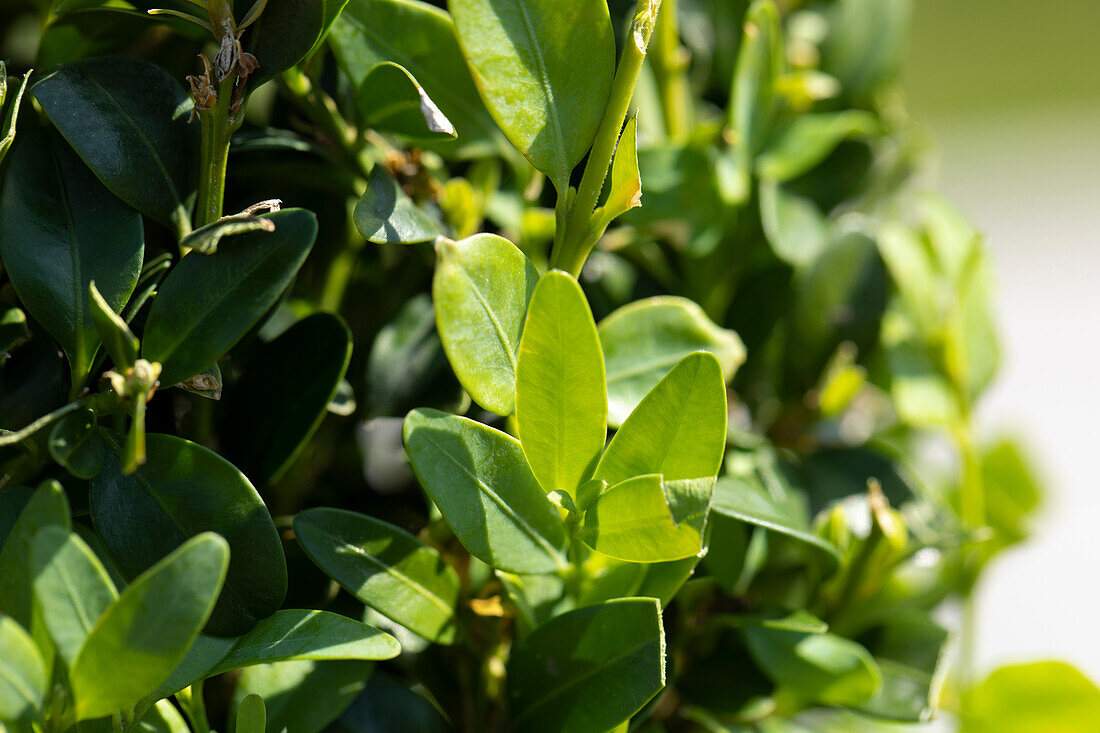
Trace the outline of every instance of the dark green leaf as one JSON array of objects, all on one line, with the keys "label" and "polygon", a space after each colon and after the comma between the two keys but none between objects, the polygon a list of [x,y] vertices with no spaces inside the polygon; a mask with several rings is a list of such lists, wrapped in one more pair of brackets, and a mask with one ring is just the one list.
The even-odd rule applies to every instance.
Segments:
[{"label": "dark green leaf", "polygon": [[357,94],[357,103],[363,125],[376,131],[396,133],[416,141],[451,140],[456,138],[455,128],[410,72],[398,64],[390,62],[383,62],[373,67],[359,86]]},{"label": "dark green leaf", "polygon": [[550,572],[565,567],[566,530],[557,510],[549,501],[529,468],[519,442],[510,436],[468,419],[431,410],[413,410],[405,420],[403,433],[407,453],[419,482],[468,551],[493,567],[511,572],[528,573]]},{"label": "dark green leaf", "polygon": [[439,226],[406,195],[397,182],[381,165],[376,165],[370,175],[367,190],[356,204],[353,215],[357,230],[371,242],[378,244],[408,244],[432,241],[440,234]]},{"label": "dark green leaf", "polygon": [[[447,359],[435,328],[435,311],[429,296],[423,293],[408,300],[394,318],[381,329],[372,346],[366,369],[366,387],[370,413],[376,416],[404,415],[413,406],[431,405],[425,399],[432,382],[447,372]],[[453,392],[462,392],[452,376],[447,381],[454,387]]]},{"label": "dark green leaf", "polygon": [[298,733],[317,733],[338,717],[364,688],[373,666],[370,662],[348,660],[334,661],[299,660],[254,666],[243,671],[234,694],[234,710],[249,694],[256,694],[264,699],[267,711],[267,733],[293,732]]},{"label": "dark green leaf", "polygon": [[280,607],[286,592],[286,567],[279,536],[260,496],[242,473],[215,453],[183,439],[165,435],[150,434],[147,439],[147,462],[131,475],[121,474],[116,453],[120,448],[118,437],[105,433],[109,446],[102,471],[92,480],[90,492],[91,512],[97,530],[125,577],[134,578],[191,537],[206,531],[214,531],[226,539],[233,553],[225,585],[206,631],[218,635],[237,635],[245,633]]},{"label": "dark green leaf", "polygon": [[[178,228],[189,227],[188,213],[193,195],[199,126],[187,124],[193,105],[191,97],[166,71],[151,63],[132,58],[108,57],[84,60],[65,65],[36,84],[32,91],[56,127],[106,186],[119,198],[149,217]],[[113,301],[104,287],[106,278],[95,277],[109,303]]]},{"label": "dark green leaf", "polygon": [[334,733],[390,733],[397,730],[407,730],[419,733],[448,733],[454,729],[436,708],[422,695],[412,690],[405,684],[381,673],[374,673],[363,691],[343,713],[330,729]]},{"label": "dark green leaf", "polygon": [[15,307],[9,307],[0,311],[0,355],[8,354],[20,345],[26,342],[30,336],[26,315],[22,309]]},{"label": "dark green leaf", "polygon": [[193,231],[180,241],[180,247],[182,251],[193,250],[202,254],[214,254],[224,238],[256,231],[274,231],[274,224],[270,219],[245,213],[220,218],[202,227]]},{"label": "dark green leaf", "polygon": [[148,360],[163,363],[161,383],[173,385],[207,368],[236,344],[271,307],[286,288],[311,249],[317,232],[317,222],[312,213],[296,208],[266,215],[277,226],[274,232],[253,232],[239,236],[233,243],[212,256],[191,255],[183,259],[165,279],[150,310],[144,333],[142,354]]},{"label": "dark green leaf", "polygon": [[253,89],[293,66],[304,58],[314,49],[341,8],[346,4],[347,0],[275,0],[269,2],[257,21],[246,32],[246,49],[256,57],[260,67],[248,80]]},{"label": "dark green leaf", "polygon": [[51,457],[76,477],[87,479],[97,474],[103,462],[104,446],[96,431],[96,419],[94,411],[87,409],[82,409],[65,416],[58,421],[51,430],[47,444]]},{"label": "dark green leaf", "polygon": [[556,617],[534,632],[514,648],[509,666],[508,682],[515,716],[513,722],[518,729],[533,732],[604,733],[627,720],[665,685],[664,637],[659,602],[654,599],[631,598],[583,608]]}]

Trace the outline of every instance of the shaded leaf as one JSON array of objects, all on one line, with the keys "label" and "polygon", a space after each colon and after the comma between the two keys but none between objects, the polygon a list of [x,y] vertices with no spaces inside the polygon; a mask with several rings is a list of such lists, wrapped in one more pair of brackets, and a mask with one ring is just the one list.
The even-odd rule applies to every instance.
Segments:
[{"label": "shaded leaf", "polygon": [[384,61],[370,69],[358,88],[356,100],[363,126],[377,131],[395,133],[414,140],[454,140],[457,136],[455,128],[410,72],[398,64]]},{"label": "shaded leaf", "polygon": [[440,233],[438,225],[408,197],[394,178],[380,165],[376,165],[371,172],[366,191],[356,204],[353,215],[355,224],[360,233],[370,242],[378,244],[407,244],[433,241]]}]

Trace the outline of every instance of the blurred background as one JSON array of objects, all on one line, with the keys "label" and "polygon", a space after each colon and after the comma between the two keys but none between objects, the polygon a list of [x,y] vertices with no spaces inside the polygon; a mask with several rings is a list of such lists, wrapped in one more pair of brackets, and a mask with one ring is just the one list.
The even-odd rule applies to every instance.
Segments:
[{"label": "blurred background", "polygon": [[912,114],[926,125],[934,151],[936,186],[985,233],[997,276],[995,296],[1004,349],[1001,375],[979,409],[986,438],[1007,433],[1023,438],[1046,489],[1046,502],[1032,538],[995,560],[979,585],[980,619],[977,658],[979,673],[1007,663],[1053,657],[1070,661],[1095,680],[1100,679],[1100,633],[1094,621],[1100,594],[1096,564],[1100,554],[1100,493],[1094,464],[1100,441],[1100,393],[1095,376],[1100,360],[1100,176],[1100,42],[1100,2],[1093,0],[919,0],[915,5],[912,46],[904,67],[904,82]]}]

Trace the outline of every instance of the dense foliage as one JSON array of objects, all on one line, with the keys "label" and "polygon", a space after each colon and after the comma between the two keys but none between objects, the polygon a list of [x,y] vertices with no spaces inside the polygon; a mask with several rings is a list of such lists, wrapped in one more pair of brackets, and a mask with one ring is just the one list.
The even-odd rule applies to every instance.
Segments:
[{"label": "dense foliage", "polygon": [[[127,0],[43,0],[34,8],[5,0],[12,66],[28,76],[4,80],[0,252],[0,725],[12,731],[382,731],[603,731],[854,730],[929,719],[942,702],[973,730],[1007,730],[993,722],[1027,699],[1003,691],[1064,677],[1060,690],[1095,690],[1066,667],[1008,669],[974,687],[968,667],[973,611],[957,635],[943,625],[943,604],[966,599],[987,561],[1024,537],[1039,494],[1015,445],[979,441],[971,412],[998,367],[985,252],[977,235],[946,203],[913,185],[924,139],[907,116],[895,82],[911,5],[908,0],[638,0],[451,0],[446,10],[415,0]],[[946,695],[947,651],[953,635],[963,648]]]}]

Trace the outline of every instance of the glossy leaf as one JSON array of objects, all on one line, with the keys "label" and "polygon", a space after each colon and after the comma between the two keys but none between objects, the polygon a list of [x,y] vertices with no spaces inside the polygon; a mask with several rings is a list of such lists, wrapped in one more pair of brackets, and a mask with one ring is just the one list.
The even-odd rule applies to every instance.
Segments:
[{"label": "glossy leaf", "polygon": [[508,684],[517,728],[534,733],[566,730],[578,733],[604,733],[628,719],[665,685],[664,637],[659,603],[654,599],[629,598],[576,610],[556,617],[535,631],[513,649],[508,671]]},{"label": "glossy leaf", "polygon": [[278,733],[284,730],[299,733],[317,733],[338,717],[364,688],[373,666],[370,662],[347,660],[329,661],[299,660],[254,666],[243,671],[234,694],[234,708],[239,707],[242,700],[250,694],[256,694],[264,699],[267,712],[267,732]]},{"label": "glossy leaf", "polygon": [[413,690],[404,682],[378,672],[372,675],[363,691],[330,728],[333,733],[387,733],[391,731],[404,729],[421,733],[448,733],[454,729],[425,695]]},{"label": "glossy leaf", "polygon": [[649,391],[684,357],[695,351],[710,351],[721,363],[723,379],[729,382],[745,359],[745,347],[735,332],[721,328],[711,321],[699,306],[687,299],[670,296],[661,296],[633,302],[615,311],[599,323],[599,334],[607,366],[609,423],[614,427],[620,426]]},{"label": "glossy leaf", "polygon": [[48,687],[48,679],[43,661],[30,634],[9,616],[0,614],[0,658],[0,721],[11,724],[28,724],[42,708]]},{"label": "glossy leaf", "polygon": [[458,242],[440,239],[436,246],[438,260],[432,290],[435,303],[438,332],[449,360],[460,382],[474,401],[484,408],[500,415],[510,415],[514,409],[517,353],[528,306],[538,280],[538,274],[530,260],[508,240],[495,235],[481,234]]},{"label": "glossy leaf", "polygon": [[667,482],[717,476],[724,451],[726,432],[726,405],[724,375],[718,359],[711,353],[695,352],[681,359],[642,400],[615,434],[597,467],[594,476],[613,485],[637,476],[660,473]]},{"label": "glossy leaf", "polygon": [[50,432],[47,444],[51,457],[76,477],[85,479],[90,478],[98,472],[102,464],[104,451],[103,445],[97,434],[95,414],[92,410],[82,409],[64,416],[54,426]]},{"label": "glossy leaf", "polygon": [[173,385],[204,370],[232,348],[270,308],[290,282],[312,247],[317,231],[316,219],[312,213],[298,209],[290,209],[266,215],[277,226],[274,232],[254,232],[242,235],[212,256],[187,256],[166,277],[150,310],[143,336],[142,355],[148,360],[162,363],[161,384]]},{"label": "glossy leaf", "polygon": [[963,733],[1028,733],[1039,730],[1087,731],[1094,727],[1100,713],[1100,689],[1080,671],[1065,663],[1051,661],[1000,667],[978,685],[964,693],[959,731]]},{"label": "glossy leaf", "polygon": [[615,42],[607,5],[603,0],[451,0],[449,6],[453,14],[459,40],[483,100],[511,143],[553,182],[563,196],[572,170],[590,148],[609,96],[615,68]]},{"label": "glossy leaf", "polygon": [[370,175],[367,190],[357,202],[353,214],[356,227],[368,241],[378,244],[407,244],[433,241],[441,233],[437,224],[408,197],[394,178],[380,165],[376,165]]},{"label": "glossy leaf", "polygon": [[38,531],[32,546],[33,585],[35,596],[42,609],[43,620],[60,655],[70,668],[75,661],[77,654],[97,620],[118,597],[115,587],[104,568],[90,548],[75,534],[60,526],[51,526]]},{"label": "glossy leaf", "polygon": [[219,635],[237,635],[245,633],[280,607],[286,592],[287,574],[279,536],[264,504],[245,476],[220,456],[189,441],[166,435],[150,434],[147,438],[147,462],[131,475],[122,475],[115,451],[119,450],[119,437],[106,434],[109,446],[102,471],[90,482],[90,509],[97,531],[125,577],[134,578],[191,537],[207,531],[215,532],[227,540],[232,554],[225,587],[205,631]]},{"label": "glossy leaf", "polygon": [[[72,62],[51,73],[34,86],[32,92],[54,124],[103,183],[119,198],[145,215],[167,225],[186,226],[197,171],[191,162],[198,160],[198,126],[187,124],[194,103],[190,96],[168,72],[149,62],[123,57],[105,57]],[[113,304],[104,287],[105,278],[96,278],[102,293]]]},{"label": "glossy leaf", "polygon": [[71,528],[70,509],[65,493],[57,481],[46,481],[35,490],[21,510],[0,551],[0,613],[10,616],[20,625],[27,629],[31,629],[34,608],[32,550],[34,538],[44,528],[56,526],[67,530]]},{"label": "glossy leaf", "polygon": [[624,561],[646,563],[668,562],[696,556],[702,551],[704,528],[715,479],[707,478],[666,483],[657,475],[648,475],[626,480],[607,489],[586,512],[578,536],[583,541],[598,552]]},{"label": "glossy leaf", "polygon": [[352,352],[351,334],[341,317],[327,313],[318,313],[302,319],[271,342],[261,345],[249,356],[245,378],[230,392],[226,401],[226,424],[233,428],[225,434],[225,452],[242,471],[257,481],[274,481],[288,468],[320,425],[346,371]]},{"label": "glossy leaf", "polygon": [[260,664],[297,659],[330,660],[339,659],[378,660],[393,658],[401,652],[400,645],[392,636],[353,619],[325,611],[288,609],[279,611],[259,623],[252,631],[237,639],[229,653],[207,674],[211,676],[227,671]]},{"label": "glossy leaf", "polygon": [[446,12],[419,0],[352,0],[333,26],[330,42],[337,60],[357,89],[361,86],[372,68],[383,62],[394,62],[412,74],[454,127],[458,136],[454,142],[441,141],[427,144],[434,150],[463,157],[481,157],[499,152],[508,147],[496,124],[482,103],[458,44],[453,22]]},{"label": "glossy leaf", "polygon": [[357,90],[356,100],[363,125],[376,131],[395,133],[413,140],[454,140],[457,136],[455,128],[411,73],[399,64],[384,61],[370,69]]},{"label": "glossy leaf", "polygon": [[140,345],[138,340],[130,330],[128,325],[112,307],[108,304],[95,286],[95,281],[90,281],[88,287],[89,306],[93,323],[103,343],[105,349],[118,370],[124,370],[132,367],[138,356]]},{"label": "glossy leaf", "polygon": [[[70,674],[78,719],[90,719],[108,715],[133,705],[154,689],[180,662],[212,611],[226,573],[229,560],[229,545],[213,533],[204,533],[188,541],[130,584],[94,625],[73,663]],[[117,669],[127,669],[127,675],[114,674]]]},{"label": "glossy leaf", "polygon": [[257,20],[246,33],[247,50],[255,56],[259,63],[259,70],[248,80],[253,89],[303,60],[322,40],[329,27],[347,0],[297,0],[293,2],[269,2]]},{"label": "glossy leaf", "polygon": [[120,312],[135,288],[143,259],[142,218],[108,191],[55,132],[30,129],[21,136],[8,164],[7,181],[18,181],[20,185],[6,185],[0,195],[0,252],[7,272],[25,308],[63,348],[75,378],[82,380],[90,369],[100,341],[88,299],[89,283],[94,280],[112,311]]},{"label": "glossy leaf", "polygon": [[263,698],[255,694],[248,694],[241,702],[238,708],[234,731],[238,733],[264,733],[266,726],[266,710]]},{"label": "glossy leaf", "polygon": [[294,528],[297,539],[312,560],[351,594],[384,615],[427,639],[443,644],[454,641],[456,628],[454,616],[459,593],[459,578],[438,552],[397,527],[361,514],[335,509],[320,508],[304,511],[295,518]]},{"label": "glossy leaf", "polygon": [[637,117],[635,113],[627,122],[622,132],[613,158],[607,197],[603,206],[603,217],[608,222],[632,209],[642,205],[642,183],[638,159],[638,128]]},{"label": "glossy leaf", "polygon": [[878,690],[882,683],[881,673],[868,651],[855,642],[833,634],[812,634],[775,629],[762,626],[748,626],[743,629],[745,640],[756,663],[776,684],[804,700],[829,705],[856,706],[869,700]]},{"label": "glossy leaf", "polygon": [[471,554],[495,568],[518,573],[550,572],[565,567],[566,530],[557,510],[549,501],[528,466],[519,442],[510,436],[468,419],[431,410],[415,410],[406,417],[403,432],[405,447],[418,480],[461,542]]},{"label": "glossy leaf", "polygon": [[858,110],[848,110],[840,112],[805,114],[797,117],[775,137],[756,161],[757,172],[761,177],[781,183],[801,176],[824,160],[842,140],[861,135],[868,135],[876,132],[878,127],[875,117],[870,113]]},{"label": "glossy leaf", "polygon": [[590,475],[604,447],[606,436],[607,391],[600,340],[585,296],[576,280],[566,273],[554,270],[542,276],[532,296],[520,344],[516,375],[516,420],[523,451],[532,470],[545,492],[563,491],[575,497],[577,487]]}]

